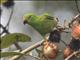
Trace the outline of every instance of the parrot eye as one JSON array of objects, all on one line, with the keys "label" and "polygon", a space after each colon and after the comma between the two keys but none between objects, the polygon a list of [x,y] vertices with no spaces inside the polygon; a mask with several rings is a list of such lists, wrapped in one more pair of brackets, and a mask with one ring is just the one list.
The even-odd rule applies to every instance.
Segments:
[{"label": "parrot eye", "polygon": [[27,17],[30,19],[32,16]]},{"label": "parrot eye", "polygon": [[32,15],[28,17],[29,21],[32,19],[29,19],[33,16]]}]

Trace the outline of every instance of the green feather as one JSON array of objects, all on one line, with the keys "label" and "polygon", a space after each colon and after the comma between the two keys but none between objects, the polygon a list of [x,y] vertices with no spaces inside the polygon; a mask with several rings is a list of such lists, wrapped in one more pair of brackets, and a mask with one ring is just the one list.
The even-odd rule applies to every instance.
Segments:
[{"label": "green feather", "polygon": [[52,30],[57,24],[56,20],[54,20],[54,17],[52,17],[47,14],[45,14],[41,16],[37,16],[34,14],[29,15],[31,14],[27,15],[26,16],[25,21],[29,22],[27,24],[31,25],[31,26],[37,30],[42,36],[46,36],[44,35],[46,34],[52,31]]}]

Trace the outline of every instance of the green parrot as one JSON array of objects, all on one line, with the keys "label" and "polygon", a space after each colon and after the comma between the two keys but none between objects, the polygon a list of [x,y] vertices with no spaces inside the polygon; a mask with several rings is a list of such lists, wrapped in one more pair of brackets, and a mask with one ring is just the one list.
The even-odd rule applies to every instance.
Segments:
[{"label": "green parrot", "polygon": [[38,31],[42,36],[45,36],[45,34],[50,33],[55,26],[57,26],[57,21],[53,18],[55,17],[52,17],[47,14],[43,14],[42,16],[38,16],[34,14],[27,14],[23,16],[24,24],[28,24]]}]

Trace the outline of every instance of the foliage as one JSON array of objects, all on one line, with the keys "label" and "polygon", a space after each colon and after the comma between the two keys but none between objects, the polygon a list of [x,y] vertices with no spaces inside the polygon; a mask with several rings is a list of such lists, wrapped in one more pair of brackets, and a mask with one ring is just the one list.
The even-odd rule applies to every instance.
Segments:
[{"label": "foliage", "polygon": [[7,57],[17,55],[24,55],[22,53],[16,52],[0,52],[0,58],[5,57]]},{"label": "foliage", "polygon": [[10,33],[12,34],[3,35],[5,36],[1,37],[1,48],[6,48],[15,43],[16,42],[26,42],[31,41],[31,38],[28,36],[24,34],[20,33]]}]

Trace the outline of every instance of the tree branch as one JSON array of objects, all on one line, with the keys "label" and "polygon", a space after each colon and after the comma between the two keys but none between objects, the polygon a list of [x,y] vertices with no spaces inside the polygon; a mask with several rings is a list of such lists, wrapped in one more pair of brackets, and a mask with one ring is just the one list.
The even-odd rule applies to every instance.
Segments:
[{"label": "tree branch", "polygon": [[9,26],[11,20],[14,10],[14,5],[11,10],[10,16],[8,22],[5,27],[7,28],[7,26]]},{"label": "tree branch", "polygon": [[80,53],[80,51],[76,51],[74,52],[66,58],[65,59],[65,60],[69,60],[69,59],[78,53]]},{"label": "tree branch", "polygon": [[44,41],[44,40],[41,41],[36,43],[22,51],[21,52],[23,55],[18,55],[14,56],[8,60],[18,60],[19,58],[32,50],[40,46],[41,46]]}]

